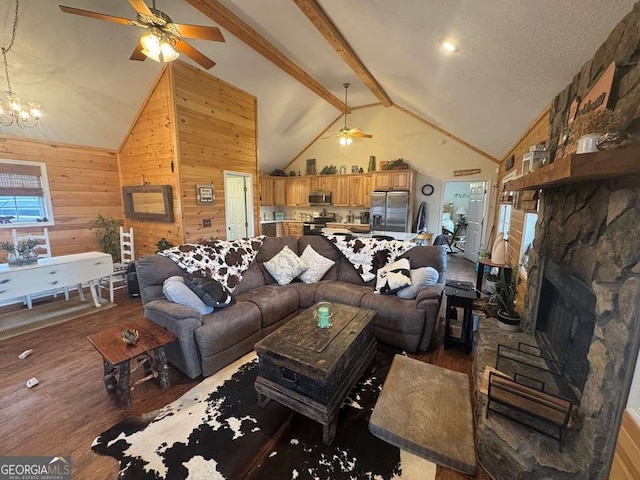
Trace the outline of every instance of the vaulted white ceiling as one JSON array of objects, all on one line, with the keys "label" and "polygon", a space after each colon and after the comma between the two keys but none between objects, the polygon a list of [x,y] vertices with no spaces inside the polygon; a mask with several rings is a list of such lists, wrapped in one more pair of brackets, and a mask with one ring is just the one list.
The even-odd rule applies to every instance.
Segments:
[{"label": "vaulted white ceiling", "polygon": [[[415,113],[495,157],[501,158],[532,120],[571,79],[634,4],[636,0],[488,0],[481,2],[474,0],[318,0],[323,9],[394,103]],[[134,19],[136,14],[126,0],[22,0],[16,43],[7,56],[14,91],[24,99],[41,101],[44,114],[40,125],[34,130],[0,126],[0,134],[114,149],[118,148],[162,67],[154,61],[134,62],[128,59],[140,35],[141,29],[62,13],[57,3]],[[260,169],[268,171],[286,165],[341,112],[223,29],[227,43],[192,40],[188,42],[218,63],[208,72],[258,97]],[[331,47],[292,0],[225,0],[221,2],[337,97],[344,98],[343,82],[350,82],[349,105],[354,107],[379,101]],[[184,0],[157,0],[156,5],[178,23],[217,25]],[[10,37],[14,0],[0,0],[0,45],[7,46]],[[447,37],[456,40],[460,51],[446,55],[438,44]],[[6,89],[3,77],[0,89]]]}]

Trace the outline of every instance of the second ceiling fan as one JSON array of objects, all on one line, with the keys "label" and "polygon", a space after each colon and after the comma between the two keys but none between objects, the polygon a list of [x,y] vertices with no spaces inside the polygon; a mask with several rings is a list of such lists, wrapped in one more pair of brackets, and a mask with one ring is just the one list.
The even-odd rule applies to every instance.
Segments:
[{"label": "second ceiling fan", "polygon": [[151,8],[142,0],[126,0],[137,12],[137,20],[132,20],[91,11],[60,5],[60,9],[64,12],[131,26],[136,26],[147,29],[147,33],[142,36],[130,58],[132,60],[143,61],[148,57],[161,62],[168,62],[176,59],[182,53],[190,58],[206,69],[213,67],[215,62],[184,41],[183,37],[223,42],[225,41],[220,29],[212,26],[190,25],[174,23],[170,17],[162,11],[155,8],[155,0]]},{"label": "second ceiling fan", "polygon": [[344,146],[348,146],[352,143],[354,138],[372,138],[372,135],[364,133],[361,129],[357,128],[348,128],[347,125],[348,104],[347,103],[347,94],[350,83],[344,83],[343,86],[345,89],[345,99],[344,126],[336,133],[322,138],[324,139],[338,137],[339,139],[339,143]]}]

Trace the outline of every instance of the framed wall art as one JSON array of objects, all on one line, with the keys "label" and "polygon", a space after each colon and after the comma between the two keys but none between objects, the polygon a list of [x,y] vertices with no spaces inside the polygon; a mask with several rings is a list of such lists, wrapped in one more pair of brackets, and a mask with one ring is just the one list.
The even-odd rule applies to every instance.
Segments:
[{"label": "framed wall art", "polygon": [[199,205],[213,205],[215,202],[215,189],[214,185],[208,184],[197,184],[196,187],[196,203]]}]

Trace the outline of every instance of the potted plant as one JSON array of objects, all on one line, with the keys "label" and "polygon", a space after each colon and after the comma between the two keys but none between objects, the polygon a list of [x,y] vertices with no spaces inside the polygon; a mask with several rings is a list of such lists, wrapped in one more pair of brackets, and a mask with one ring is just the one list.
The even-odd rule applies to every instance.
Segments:
[{"label": "potted plant", "polygon": [[4,241],[0,242],[0,249],[1,249],[7,252],[7,261],[9,264],[13,264],[16,260],[17,254],[16,250],[16,246],[11,242],[7,241]]},{"label": "potted plant", "polygon": [[120,262],[120,226],[118,222],[111,217],[104,217],[100,212],[96,219],[90,222],[96,229],[96,238],[99,245],[103,252],[111,255],[114,262]]},{"label": "potted plant", "polygon": [[164,237],[162,237],[156,244],[157,249],[156,252],[157,253],[171,248],[175,246]]},{"label": "potted plant", "polygon": [[515,267],[511,272],[510,278],[507,279],[507,275],[504,268],[501,268],[498,276],[498,280],[496,284],[496,296],[498,304],[498,310],[497,314],[498,320],[498,327],[508,331],[519,331],[521,316],[515,309],[515,301],[517,292],[518,274],[518,267]]}]

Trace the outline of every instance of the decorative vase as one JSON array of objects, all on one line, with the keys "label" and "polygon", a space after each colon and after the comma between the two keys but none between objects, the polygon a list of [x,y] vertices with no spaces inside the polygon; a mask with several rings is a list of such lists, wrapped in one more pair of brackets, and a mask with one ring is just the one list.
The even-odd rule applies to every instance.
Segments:
[{"label": "decorative vase", "polygon": [[602,133],[595,133],[582,136],[579,140],[578,139],[576,154],[588,153],[597,152],[598,150],[596,144]]},{"label": "decorative vase", "polygon": [[515,332],[519,330],[521,317],[517,312],[513,318],[501,310],[497,311],[497,323],[498,327],[506,331]]},{"label": "decorative vase", "polygon": [[368,172],[375,172],[376,170],[376,158],[375,156],[371,156],[370,155],[369,160]]}]

